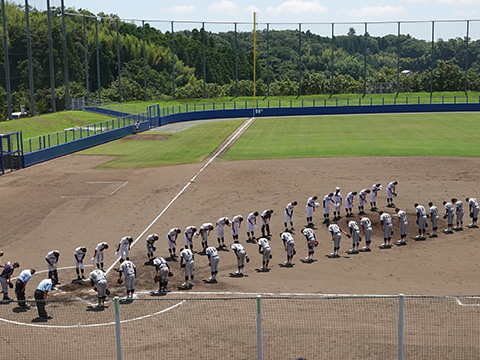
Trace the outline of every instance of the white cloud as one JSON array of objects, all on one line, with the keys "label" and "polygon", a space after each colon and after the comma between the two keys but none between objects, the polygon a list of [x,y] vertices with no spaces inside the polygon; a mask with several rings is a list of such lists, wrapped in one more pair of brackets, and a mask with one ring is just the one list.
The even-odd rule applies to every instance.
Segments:
[{"label": "white cloud", "polygon": [[196,9],[197,8],[193,5],[177,5],[169,8],[168,9],[170,12],[183,14],[184,13],[191,13],[195,11]]},{"label": "white cloud", "polygon": [[231,1],[226,0],[223,0],[215,2],[208,6],[208,9],[217,13],[232,15],[234,15],[238,14],[239,10],[239,9],[238,5]]},{"label": "white cloud", "polygon": [[283,3],[277,7],[267,7],[266,12],[273,15],[278,15],[301,14],[316,14],[323,13],[327,11],[327,7],[321,5],[318,0],[307,1],[297,0],[288,0]]},{"label": "white cloud", "polygon": [[363,18],[361,19],[376,17],[385,17],[391,15],[399,15],[407,13],[406,9],[400,6],[390,6],[386,5],[388,6],[365,7],[358,9],[353,9],[345,12],[350,16],[354,18]]},{"label": "white cloud", "polygon": [[476,11],[474,10],[467,11],[461,10],[454,10],[452,14],[457,17],[462,17],[462,18],[475,15],[476,13]]},{"label": "white cloud", "polygon": [[257,12],[259,12],[258,6],[257,8],[255,5],[249,5],[246,9],[246,11],[244,12],[252,14],[255,12],[259,13]]},{"label": "white cloud", "polygon": [[421,3],[426,3],[430,1],[428,0],[404,0],[404,2],[416,4]]}]

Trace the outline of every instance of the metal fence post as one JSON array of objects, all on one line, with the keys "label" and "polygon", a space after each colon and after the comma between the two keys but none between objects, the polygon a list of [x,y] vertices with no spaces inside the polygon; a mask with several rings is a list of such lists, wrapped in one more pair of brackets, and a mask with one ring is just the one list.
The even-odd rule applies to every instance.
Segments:
[{"label": "metal fence post", "polygon": [[399,294],[399,311],[398,332],[398,360],[403,360],[403,343],[404,321],[404,294]]},{"label": "metal fence post", "polygon": [[261,305],[261,295],[257,295],[257,360],[261,360],[262,358],[262,326]]},{"label": "metal fence post", "polygon": [[120,317],[119,310],[119,298],[117,295],[114,299],[115,307],[115,314],[116,332],[116,336],[117,356],[117,360],[121,360],[122,359],[121,338]]}]

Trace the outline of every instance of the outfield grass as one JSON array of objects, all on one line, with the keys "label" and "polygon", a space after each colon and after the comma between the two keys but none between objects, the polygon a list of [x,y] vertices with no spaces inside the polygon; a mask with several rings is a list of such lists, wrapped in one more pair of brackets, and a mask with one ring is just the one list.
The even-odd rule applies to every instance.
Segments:
[{"label": "outfield grass", "polygon": [[[87,155],[106,155],[118,157],[99,166],[99,168],[108,169],[143,168],[183,164],[201,162],[210,154],[244,121],[242,120],[230,120],[196,125],[186,130],[176,133],[141,133],[125,138],[82,151],[80,154]],[[163,140],[158,140],[154,138],[162,139],[167,135],[171,135]]]},{"label": "outfield grass", "polygon": [[24,139],[32,138],[42,135],[63,131],[64,129],[91,124],[111,119],[113,117],[81,111],[62,111],[64,112],[52,113],[28,118],[24,118],[0,122],[0,133],[9,133],[21,131]]},{"label": "outfield grass", "polygon": [[224,156],[223,160],[273,159],[290,158],[381,156],[457,156],[476,157],[480,156],[480,113],[436,113],[434,114],[393,114],[357,115],[275,118],[258,118]]}]

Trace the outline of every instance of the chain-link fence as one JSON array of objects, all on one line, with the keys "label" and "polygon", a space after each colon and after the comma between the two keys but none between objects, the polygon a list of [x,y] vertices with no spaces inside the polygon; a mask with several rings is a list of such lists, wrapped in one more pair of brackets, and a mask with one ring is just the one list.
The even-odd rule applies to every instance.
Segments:
[{"label": "chain-link fence", "polygon": [[219,298],[171,298],[152,293],[151,297],[132,301],[118,300],[118,316],[116,323],[115,301],[108,302],[106,308],[95,308],[95,301],[47,301],[46,310],[53,319],[39,319],[35,308],[24,310],[11,303],[2,303],[0,311],[2,355],[10,359],[51,358],[75,359],[92,357],[106,359],[190,358],[195,359],[295,359],[300,357],[314,359],[477,359],[480,352],[480,297],[454,296],[322,296]]}]

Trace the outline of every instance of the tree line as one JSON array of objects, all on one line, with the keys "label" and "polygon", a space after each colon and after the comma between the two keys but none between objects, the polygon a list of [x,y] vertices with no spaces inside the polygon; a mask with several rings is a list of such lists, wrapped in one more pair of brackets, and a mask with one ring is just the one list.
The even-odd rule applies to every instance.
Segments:
[{"label": "tree line", "polygon": [[[174,31],[172,48],[172,32],[162,32],[146,22],[144,28],[139,24],[118,20],[117,15],[101,13],[97,16],[87,10],[67,8],[66,31],[69,89],[70,97],[98,98],[99,82],[101,99],[119,101],[119,87],[122,101],[152,99],[219,97],[251,96],[253,92],[253,32],[210,32],[195,28],[191,30]],[[480,91],[480,41],[458,37],[432,42],[412,37],[408,34],[379,36],[357,35],[351,27],[346,35],[322,36],[308,31],[288,30],[262,30],[257,33],[258,45],[256,63],[256,95],[263,96],[364,93],[366,83],[387,83],[401,86],[396,91],[410,92],[431,91]],[[28,107],[30,102],[25,11],[22,5],[6,3],[6,13],[12,106],[16,112],[22,103]],[[46,113],[52,110],[47,11],[29,10],[36,113]],[[51,8],[51,17],[56,109],[65,109],[65,81],[61,8]],[[4,119],[6,112],[6,94],[5,63],[3,55],[0,60],[0,112]],[[410,70],[398,75],[398,70]],[[120,79],[118,73],[118,62],[120,62]],[[144,62],[144,35],[145,39],[145,67]],[[88,69],[88,89],[86,75]],[[3,41],[1,48],[4,55]]]}]

